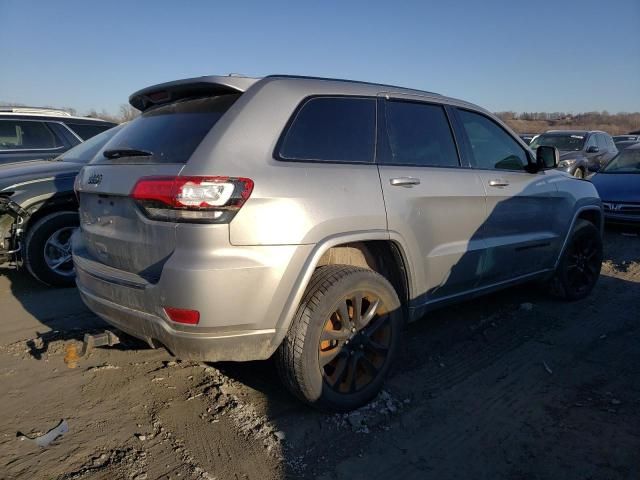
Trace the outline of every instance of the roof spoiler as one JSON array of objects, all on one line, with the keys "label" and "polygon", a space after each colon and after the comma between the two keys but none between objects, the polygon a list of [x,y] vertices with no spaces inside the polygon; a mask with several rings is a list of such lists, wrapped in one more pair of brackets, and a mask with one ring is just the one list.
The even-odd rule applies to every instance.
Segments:
[{"label": "roof spoiler", "polygon": [[251,86],[260,79],[230,75],[228,76],[206,76],[186,79],[164,83],[145,88],[134,93],[129,98],[129,103],[138,110],[143,111],[155,106],[186,98],[209,96],[237,93],[243,93]]}]

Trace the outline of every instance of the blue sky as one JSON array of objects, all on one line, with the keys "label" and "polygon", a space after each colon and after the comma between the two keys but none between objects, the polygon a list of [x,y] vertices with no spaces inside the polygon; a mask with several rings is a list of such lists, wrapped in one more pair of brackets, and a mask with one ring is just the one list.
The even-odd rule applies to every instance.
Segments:
[{"label": "blue sky", "polygon": [[0,78],[0,100],[33,105],[69,106],[83,113],[92,108],[115,112],[133,91],[152,84],[191,76],[237,72],[260,76],[275,73],[329,76],[395,84],[434,91],[472,101],[494,111],[640,111],[640,0],[547,0],[525,1],[470,0],[386,2],[366,1],[261,1],[227,2],[186,0],[152,1],[0,0],[0,44],[4,53]]}]

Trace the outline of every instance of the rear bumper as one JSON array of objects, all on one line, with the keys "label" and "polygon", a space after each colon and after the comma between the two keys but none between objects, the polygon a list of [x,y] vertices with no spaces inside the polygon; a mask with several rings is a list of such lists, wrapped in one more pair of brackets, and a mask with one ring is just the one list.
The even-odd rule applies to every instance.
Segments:
[{"label": "rear bumper", "polygon": [[174,355],[179,358],[203,361],[243,361],[268,358],[272,353],[272,346],[275,330],[223,332],[218,333],[206,332],[202,333],[181,331],[172,327],[169,321],[157,316],[144,312],[126,307],[96,296],[79,287],[81,297],[84,302],[91,310],[110,324],[126,333],[147,342],[152,347],[164,346]]},{"label": "rear bumper", "polygon": [[[176,249],[163,266],[158,283],[151,283],[136,274],[112,268],[94,260],[83,247],[80,231],[73,238],[73,255],[76,272],[76,282],[83,300],[90,309],[111,325],[154,346],[163,345],[178,358],[205,361],[241,361],[266,359],[274,352],[286,326],[282,314],[290,300],[292,288],[313,246],[303,245],[233,247],[227,244],[219,249],[199,252],[198,248]],[[170,321],[163,307],[191,309],[201,313],[198,325],[187,325]]]}]

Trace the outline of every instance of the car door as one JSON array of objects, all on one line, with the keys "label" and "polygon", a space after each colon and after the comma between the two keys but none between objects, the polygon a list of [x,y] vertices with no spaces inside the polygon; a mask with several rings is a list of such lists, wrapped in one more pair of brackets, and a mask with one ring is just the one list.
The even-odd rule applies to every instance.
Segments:
[{"label": "car door", "polygon": [[69,148],[69,143],[62,138],[45,121],[24,119],[0,119],[0,163],[5,163],[29,160],[54,158]]},{"label": "car door", "polygon": [[485,244],[478,236],[478,232],[486,217],[484,189],[477,174],[470,169],[461,167],[457,148],[445,106],[420,96],[388,95],[379,100],[378,140],[377,159],[387,215],[388,228],[392,237],[400,237],[405,244],[416,291],[413,304],[420,305],[462,293],[475,287],[479,281],[479,268]]},{"label": "car door", "polygon": [[461,130],[458,136],[464,139],[466,160],[479,176],[486,193],[487,217],[478,234],[487,244],[482,263],[482,285],[487,286],[537,272],[551,267],[555,261],[554,253],[557,247],[558,234],[553,232],[553,221],[557,189],[551,180],[552,176],[544,172],[528,173],[529,155],[523,146],[499,124],[484,113],[456,108],[457,127]]}]

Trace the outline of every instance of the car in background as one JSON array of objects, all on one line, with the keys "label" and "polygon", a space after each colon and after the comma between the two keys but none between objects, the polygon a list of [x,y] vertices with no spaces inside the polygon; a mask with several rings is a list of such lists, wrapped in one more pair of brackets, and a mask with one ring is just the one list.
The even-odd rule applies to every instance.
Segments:
[{"label": "car in background", "polygon": [[569,130],[550,130],[539,136],[531,142],[530,147],[535,151],[540,145],[556,147],[560,153],[560,160],[558,168],[578,178],[585,178],[589,171],[597,171],[615,156],[619,152],[611,136],[605,132],[599,131]]},{"label": "car in background", "polygon": [[528,145],[539,135],[537,134],[528,134],[524,133],[526,134],[519,134],[519,137]]},{"label": "car in background", "polygon": [[78,205],[73,189],[75,177],[81,168],[120,130],[120,125],[97,135],[52,160],[29,161],[0,165],[0,263],[18,259],[36,279],[53,286],[71,286],[74,281],[73,265],[71,261],[69,240],[73,231],[78,225]]},{"label": "car in background", "polygon": [[613,136],[614,143],[615,143],[618,150],[622,150],[630,146],[640,142],[640,135],[632,135],[619,135]]},{"label": "car in background", "polygon": [[640,142],[631,140],[632,141],[621,141],[616,143],[616,146],[619,151],[621,151],[629,147],[637,144],[640,143]]},{"label": "car in background", "polygon": [[39,159],[45,160],[56,157],[86,140],[115,126],[115,123],[93,118],[73,116],[67,112],[61,110],[23,107],[0,107],[0,164]]},{"label": "car in background", "polygon": [[596,188],[603,202],[605,221],[612,223],[640,224],[640,142],[620,152],[617,156],[597,173],[593,175],[590,179]]},{"label": "car in background", "polygon": [[616,144],[623,141],[633,141],[640,142],[640,135],[635,135],[628,134],[624,135],[616,135],[612,137],[614,141]]}]

